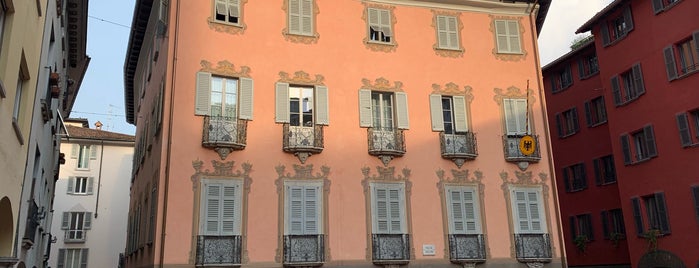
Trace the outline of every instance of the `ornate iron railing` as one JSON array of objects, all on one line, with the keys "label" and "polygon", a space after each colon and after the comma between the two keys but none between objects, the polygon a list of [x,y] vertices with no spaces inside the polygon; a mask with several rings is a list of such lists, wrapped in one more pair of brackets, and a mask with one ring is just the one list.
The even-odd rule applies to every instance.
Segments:
[{"label": "ornate iron railing", "polygon": [[470,132],[463,133],[459,134],[446,134],[442,132],[440,134],[440,144],[442,157],[447,158],[461,158],[472,159],[476,158],[477,154],[476,139],[474,133]]},{"label": "ornate iron railing", "polygon": [[204,116],[204,122],[202,144],[205,147],[209,147],[230,148],[234,150],[240,150],[244,149],[246,144],[247,122],[246,120],[241,120],[229,117],[211,116]]},{"label": "ornate iron railing", "polygon": [[313,127],[291,126],[288,124],[283,124],[283,150],[286,152],[308,152],[317,153],[322,151],[324,146],[323,128],[320,124]]},{"label": "ornate iron railing", "polygon": [[532,146],[535,146],[533,154],[528,155],[524,155],[520,150],[520,141],[525,136],[517,135],[508,135],[503,137],[503,141],[504,151],[505,160],[511,162],[537,162],[541,159],[539,142],[538,135],[532,135],[535,141]]},{"label": "ornate iron railing", "polygon": [[84,230],[66,230],[65,233],[64,241],[67,243],[74,243],[85,242],[87,232]]},{"label": "ornate iron railing", "polygon": [[196,266],[198,267],[215,265],[218,266],[237,266],[241,264],[241,251],[242,245],[241,240],[241,236],[209,236],[201,235],[197,237],[197,245]]},{"label": "ornate iron railing", "polygon": [[39,224],[39,209],[34,198],[28,201],[29,203],[25,233],[23,239],[26,242],[34,243],[36,231]]},{"label": "ornate iron railing", "polygon": [[552,254],[550,237],[548,233],[542,234],[514,234],[516,253],[518,261],[523,262],[548,262],[552,259]]},{"label": "ornate iron railing", "polygon": [[449,244],[450,260],[453,262],[482,262],[486,260],[485,243],[484,238],[482,234],[449,234]]},{"label": "ornate iron railing", "polygon": [[316,235],[284,235],[284,266],[320,266],[324,261],[324,235],[320,234]]},{"label": "ornate iron railing", "polygon": [[392,130],[381,130],[372,128],[368,128],[368,142],[369,154],[374,155],[401,155],[405,154],[406,149],[404,139],[404,135],[403,130],[394,129]]},{"label": "ornate iron railing", "polygon": [[392,263],[407,263],[410,258],[410,239],[408,234],[372,234],[372,258],[374,263],[381,263],[385,262]]}]

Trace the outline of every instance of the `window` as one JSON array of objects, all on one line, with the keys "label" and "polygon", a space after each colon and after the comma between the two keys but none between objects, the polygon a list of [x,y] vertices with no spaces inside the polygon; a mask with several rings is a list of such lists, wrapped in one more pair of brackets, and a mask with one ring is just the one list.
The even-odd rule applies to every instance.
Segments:
[{"label": "window", "polygon": [[614,102],[616,106],[620,106],[638,98],[645,93],[645,89],[642,72],[640,64],[637,63],[629,70],[621,74],[611,78],[612,89],[612,93],[614,97]]},{"label": "window", "polygon": [[583,214],[569,217],[571,234],[573,239],[576,240],[580,237],[583,237],[588,240],[594,240],[594,235],[592,225],[592,218],[591,214]]},{"label": "window", "polygon": [[158,199],[157,192],[157,188],[154,186],[151,191],[151,196],[150,200],[151,200],[150,206],[149,221],[148,242],[151,243],[154,241],[156,226],[155,227],[157,220],[157,197]]},{"label": "window", "polygon": [[605,239],[610,239],[614,240],[622,238],[625,236],[625,228],[624,223],[623,214],[621,209],[614,209],[607,211],[601,211],[601,217],[603,230],[603,234]]},{"label": "window", "polygon": [[587,182],[585,166],[583,163],[579,163],[563,168],[563,173],[564,183],[567,192],[573,192],[583,190],[587,188]]},{"label": "window", "polygon": [[612,183],[616,182],[616,175],[613,155],[609,155],[594,159],[593,161],[595,176],[596,185],[603,185]]},{"label": "window", "polygon": [[597,56],[594,54],[586,56],[585,56],[579,59],[578,62],[578,67],[579,75],[581,80],[589,77],[598,73],[599,73],[599,70]]},{"label": "window", "polygon": [[662,234],[670,234],[670,228],[664,194],[662,191],[654,194],[641,197],[636,197],[632,198],[632,204],[637,235],[641,236],[649,230],[658,230]]},{"label": "window", "polygon": [[298,127],[312,127],[317,124],[322,125],[328,125],[328,94],[327,87],[323,86],[307,87],[309,86],[291,86],[286,83],[276,83],[276,113],[275,117],[277,123],[287,123],[291,126]]},{"label": "window", "polygon": [[207,115],[216,118],[222,118],[228,120],[242,119],[247,120],[252,120],[253,80],[248,78],[237,78],[218,76],[214,76],[210,73],[204,72],[197,72],[197,85],[195,105],[195,115]]},{"label": "window", "polygon": [[380,131],[394,131],[394,128],[403,129],[408,129],[409,127],[407,104],[407,94],[403,92],[390,92],[372,91],[364,89],[359,91],[360,99],[360,126],[365,127],[371,127]]},{"label": "window", "polygon": [[65,242],[84,242],[86,238],[86,231],[91,229],[91,225],[92,213],[88,212],[63,212],[62,225],[62,229],[65,230]]},{"label": "window", "polygon": [[600,125],[607,122],[607,117],[605,104],[603,95],[598,97],[584,103],[585,110],[585,114],[588,127],[592,127]]},{"label": "window", "polygon": [[201,197],[202,195],[200,214],[199,234],[207,236],[228,236],[241,235],[241,182],[236,180],[222,180],[202,179]]},{"label": "window", "polygon": [[693,146],[699,144],[699,109],[698,109],[687,112],[680,113],[676,115],[676,119],[679,131],[680,140],[682,147],[688,147]]},{"label": "window", "polygon": [[305,183],[301,182],[287,182],[285,189],[286,202],[285,205],[285,235],[316,235],[322,233],[322,182]]},{"label": "window", "polygon": [[215,0],[214,11],[214,18],[216,22],[221,22],[228,23],[236,25],[240,24],[241,15],[240,6],[239,0]]},{"label": "window", "polygon": [[58,268],[87,268],[88,261],[88,257],[89,249],[85,248],[69,249],[62,248],[64,249],[59,249],[57,265]]},{"label": "window", "polygon": [[391,18],[391,11],[386,9],[368,8],[368,26],[369,40],[373,42],[386,43],[393,43],[393,34]]},{"label": "window", "polygon": [[407,228],[405,210],[405,199],[404,184],[400,183],[371,183],[372,225],[372,234],[407,234]]},{"label": "window", "polygon": [[537,188],[513,187],[510,192],[510,196],[512,204],[512,209],[515,231],[516,234],[535,234],[546,233],[547,229],[543,209],[541,189]]},{"label": "window", "polygon": [[14,105],[13,112],[13,121],[17,124],[19,124],[22,100],[23,90],[23,85],[25,80],[28,80],[28,78],[25,78],[22,72],[20,70],[17,81],[17,86]]},{"label": "window", "polygon": [[464,96],[451,96],[432,94],[430,97],[430,102],[432,125],[433,131],[442,131],[446,134],[453,134],[467,132],[469,131],[467,113],[466,101]]},{"label": "window", "polygon": [[573,82],[572,79],[571,67],[568,65],[561,70],[555,76],[551,78],[552,88],[552,92],[556,93],[561,91],[571,86]]},{"label": "window", "polygon": [[83,194],[90,195],[93,193],[93,189],[94,177],[69,177],[68,181],[67,192],[69,194]]},{"label": "window", "polygon": [[519,22],[515,20],[495,20],[495,29],[496,41],[497,49],[498,53],[509,54],[518,54],[522,53],[521,46],[519,26]]},{"label": "window", "polygon": [[526,99],[503,99],[503,103],[505,116],[506,134],[509,136],[521,136],[526,134],[530,132],[529,123],[527,119],[527,103]]},{"label": "window", "polygon": [[478,196],[476,188],[468,186],[459,186],[454,185],[450,186],[446,186],[445,188],[447,199],[447,210],[449,222],[449,234],[481,234],[481,223],[480,210]]},{"label": "window", "polygon": [[567,110],[556,114],[556,120],[558,131],[559,137],[563,138],[574,134],[579,131],[579,125],[577,109],[578,108],[574,107]]},{"label": "window", "polygon": [[[625,165],[627,165],[652,158],[657,156],[656,143],[655,145],[654,133],[652,125],[647,125],[641,130],[628,134],[622,134],[621,139],[622,149],[624,156]],[[629,143],[633,141],[633,144]]]},{"label": "window", "polygon": [[88,145],[82,144],[73,144],[71,151],[71,158],[76,159],[76,168],[84,170],[89,169],[90,161],[91,160],[97,159],[97,146]]},{"label": "window", "polygon": [[668,78],[668,82],[677,79],[695,72],[699,69],[699,31],[693,33],[691,38],[687,38],[675,44],[665,47],[663,52],[666,67],[666,71]]},{"label": "window", "polygon": [[601,25],[600,29],[602,37],[603,46],[607,46],[624,38],[629,32],[633,30],[634,26],[630,6],[627,5],[623,10],[621,14],[613,19],[604,24]]},{"label": "window", "polygon": [[456,17],[452,16],[445,16],[439,15],[436,16],[437,34],[438,47],[441,49],[460,50],[459,37],[459,24]]},{"label": "window", "polygon": [[314,34],[313,0],[288,0],[288,24],[289,34],[304,35],[310,36]]},{"label": "window", "polygon": [[653,9],[655,13],[656,14],[657,14],[666,10],[667,10],[672,7],[677,3],[681,1],[679,0],[653,0],[652,3]]}]

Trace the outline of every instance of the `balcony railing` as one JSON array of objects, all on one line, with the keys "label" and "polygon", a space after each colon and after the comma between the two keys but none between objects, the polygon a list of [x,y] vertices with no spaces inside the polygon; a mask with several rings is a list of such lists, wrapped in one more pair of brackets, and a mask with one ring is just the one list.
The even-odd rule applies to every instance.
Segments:
[{"label": "balcony railing", "polygon": [[442,132],[440,134],[440,144],[442,157],[450,159],[455,158],[475,159],[477,155],[476,139],[474,133],[470,132],[463,133],[457,134],[446,134]]},{"label": "balcony railing", "polygon": [[197,237],[197,246],[196,265],[197,267],[210,266],[239,266],[241,263],[241,249],[242,245],[241,240],[241,236],[207,236],[201,235]]},{"label": "balcony railing", "polygon": [[39,224],[39,209],[34,198],[28,201],[29,203],[25,233],[23,239],[23,246],[29,246],[33,245],[35,238],[36,231]]},{"label": "balcony railing", "polygon": [[204,122],[202,144],[204,147],[219,148],[229,148],[235,150],[241,150],[245,148],[246,144],[247,120],[239,120],[231,117],[211,116],[204,116]]},{"label": "balcony railing", "polygon": [[535,143],[531,146],[535,146],[533,154],[528,155],[524,155],[520,150],[520,142],[523,136],[517,135],[508,135],[503,137],[504,152],[505,160],[511,162],[537,162],[541,159],[539,142],[538,139],[538,135],[533,135]]},{"label": "balcony railing", "polygon": [[324,146],[323,137],[323,128],[320,124],[313,127],[295,126],[289,126],[289,124],[284,124],[283,129],[283,150],[286,152],[305,152],[318,153],[322,151]]},{"label": "balcony railing", "polygon": [[450,260],[455,263],[474,262],[484,262],[486,258],[485,245],[483,234],[449,234],[449,242]]},{"label": "balcony railing", "polygon": [[64,242],[69,243],[76,243],[85,242],[86,238],[86,231],[84,230],[66,230],[65,233]]},{"label": "balcony railing", "polygon": [[398,264],[408,264],[410,257],[410,240],[408,234],[372,234],[372,256],[373,262],[379,264],[383,263]]},{"label": "balcony railing", "polygon": [[320,234],[316,235],[284,235],[284,266],[320,266],[324,261],[324,235]]},{"label": "balcony railing", "polygon": [[551,244],[549,234],[545,233],[543,234],[514,234],[515,245],[516,249],[516,255],[519,262],[550,262],[552,257]]},{"label": "balcony railing", "polygon": [[372,128],[368,128],[368,140],[369,154],[382,156],[380,155],[402,156],[406,150],[405,146],[403,130],[394,129],[392,130],[381,130]]}]

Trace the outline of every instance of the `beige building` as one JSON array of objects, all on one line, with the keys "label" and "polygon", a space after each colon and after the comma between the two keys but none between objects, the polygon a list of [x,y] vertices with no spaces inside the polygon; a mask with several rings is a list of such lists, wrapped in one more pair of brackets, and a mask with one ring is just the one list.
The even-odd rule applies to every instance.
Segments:
[{"label": "beige building", "polygon": [[45,267],[49,256],[48,251],[52,237],[50,233],[51,211],[55,180],[61,158],[59,150],[60,136],[65,134],[61,118],[68,116],[89,61],[85,54],[87,13],[87,0],[43,1],[0,0],[0,137],[0,168],[2,172],[0,179],[0,267]]}]

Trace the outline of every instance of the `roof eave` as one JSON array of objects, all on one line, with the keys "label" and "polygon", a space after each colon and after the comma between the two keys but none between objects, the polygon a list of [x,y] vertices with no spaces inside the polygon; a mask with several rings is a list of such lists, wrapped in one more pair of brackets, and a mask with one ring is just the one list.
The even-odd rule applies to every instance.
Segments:
[{"label": "roof eave", "polygon": [[152,6],[153,0],[137,0],[134,9],[133,18],[131,26],[131,32],[128,43],[124,66],[124,87],[125,107],[126,121],[131,124],[135,124],[135,107],[134,80],[140,52],[143,42]]}]

